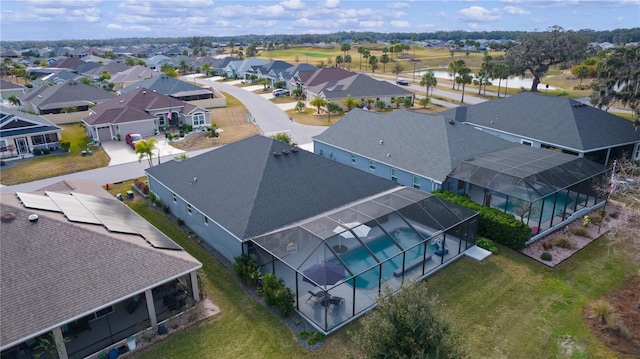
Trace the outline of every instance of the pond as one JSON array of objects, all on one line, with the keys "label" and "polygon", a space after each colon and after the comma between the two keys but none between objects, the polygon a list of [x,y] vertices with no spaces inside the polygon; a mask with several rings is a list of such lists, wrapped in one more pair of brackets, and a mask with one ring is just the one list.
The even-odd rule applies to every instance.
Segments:
[{"label": "pond", "polygon": [[[506,84],[508,88],[518,88],[523,87],[526,89],[530,89],[533,82],[531,78],[519,77],[510,77],[507,81],[502,79],[501,86],[503,89]],[[436,77],[439,78],[451,80],[450,74],[446,71],[437,70],[433,71]],[[422,71],[416,74],[416,78],[421,78],[426,71]],[[545,89],[546,84],[542,83],[537,87],[540,89]],[[499,81],[496,79],[492,81],[493,85],[497,86]],[[549,85],[549,89],[557,89],[554,87]]]}]

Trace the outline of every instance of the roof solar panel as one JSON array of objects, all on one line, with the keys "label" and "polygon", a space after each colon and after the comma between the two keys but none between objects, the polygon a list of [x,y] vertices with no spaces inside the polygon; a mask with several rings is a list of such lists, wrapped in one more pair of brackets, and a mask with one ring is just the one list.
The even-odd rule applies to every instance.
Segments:
[{"label": "roof solar panel", "polygon": [[47,191],[46,194],[62,211],[69,221],[94,224],[101,224],[101,221],[92,214],[91,211],[84,206],[75,198],[69,195],[60,193]]},{"label": "roof solar panel", "polygon": [[23,205],[27,208],[43,210],[61,212],[60,208],[47,196],[37,195],[28,193],[16,192],[16,194],[19,198]]}]

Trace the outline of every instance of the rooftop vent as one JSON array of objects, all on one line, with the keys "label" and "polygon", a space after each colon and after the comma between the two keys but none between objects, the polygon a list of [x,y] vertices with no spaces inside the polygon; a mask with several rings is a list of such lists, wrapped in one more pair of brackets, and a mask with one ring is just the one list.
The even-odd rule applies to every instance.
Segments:
[{"label": "rooftop vent", "polygon": [[292,147],[294,148],[291,148],[291,152],[296,153],[298,152],[298,149],[296,147]]},{"label": "rooftop vent", "polygon": [[453,120],[449,120],[449,122],[451,125],[455,125],[455,121]]},{"label": "rooftop vent", "polygon": [[30,222],[34,223],[38,221],[38,217],[39,218],[37,214],[30,214],[28,218]]},{"label": "rooftop vent", "polygon": [[290,153],[287,149],[283,149],[282,152],[282,154],[287,155]]},{"label": "rooftop vent", "polygon": [[387,153],[387,156],[388,158],[392,156],[391,155],[390,153]]},{"label": "rooftop vent", "polygon": [[381,138],[379,141],[380,146],[381,145],[383,145],[383,141]]},{"label": "rooftop vent", "polygon": [[275,157],[279,157],[280,156],[280,152],[274,151],[273,154]]},{"label": "rooftop vent", "polygon": [[5,213],[0,217],[0,221],[3,223],[8,223],[13,221],[18,217],[13,213]]}]

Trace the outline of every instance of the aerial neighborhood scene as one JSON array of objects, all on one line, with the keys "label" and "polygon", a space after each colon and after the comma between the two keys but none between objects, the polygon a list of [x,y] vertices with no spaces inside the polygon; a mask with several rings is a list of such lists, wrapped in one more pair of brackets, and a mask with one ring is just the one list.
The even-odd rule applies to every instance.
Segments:
[{"label": "aerial neighborhood scene", "polygon": [[640,358],[640,1],[548,1],[241,1],[28,1],[8,0],[0,8],[0,359],[231,358]]}]

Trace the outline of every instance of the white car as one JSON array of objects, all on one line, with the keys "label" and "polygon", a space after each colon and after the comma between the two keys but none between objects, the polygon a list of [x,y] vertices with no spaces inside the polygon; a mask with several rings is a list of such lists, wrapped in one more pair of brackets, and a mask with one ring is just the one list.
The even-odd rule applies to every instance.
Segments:
[{"label": "white car", "polygon": [[272,92],[273,96],[278,97],[278,96],[289,95],[289,90],[285,89],[277,89]]}]

